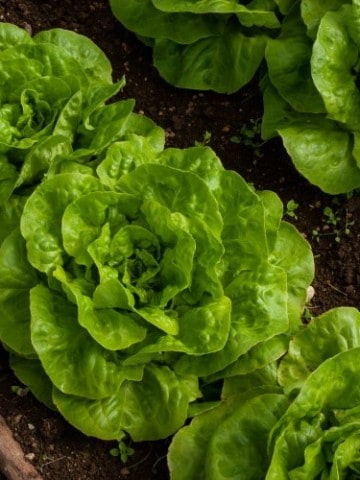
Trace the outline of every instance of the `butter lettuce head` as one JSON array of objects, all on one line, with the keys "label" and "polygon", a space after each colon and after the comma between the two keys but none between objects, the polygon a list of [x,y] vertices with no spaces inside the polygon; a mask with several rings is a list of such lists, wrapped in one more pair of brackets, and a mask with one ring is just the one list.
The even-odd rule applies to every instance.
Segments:
[{"label": "butter lettuce head", "polygon": [[[1,301],[4,314],[0,326],[0,337],[10,351],[14,370],[40,399],[50,401],[72,423],[87,434],[106,439],[119,438],[124,430],[137,441],[168,437],[183,425],[196,400],[208,397],[202,385],[235,370],[251,371],[283,355],[290,334],[298,329],[308,287],[313,275],[313,261],[309,246],[295,228],[281,221],[282,204],[273,192],[256,193],[237,173],[225,170],[210,148],[168,149],[146,156],[136,135],[133,141],[115,142],[92,174],[77,172],[55,174],[42,181],[29,197],[22,212],[20,224],[4,241],[0,250],[0,272],[3,279]],[[20,329],[23,336],[21,340],[14,332]],[[134,149],[139,154],[133,162]]]},{"label": "butter lettuce head", "polygon": [[268,68],[267,80],[263,82],[264,96],[264,114],[262,128],[263,137],[268,138],[277,134],[281,136],[285,147],[298,171],[310,181],[327,193],[334,194],[348,192],[360,186],[359,154],[359,121],[360,93],[358,88],[360,35],[358,18],[360,13],[358,2],[342,2],[334,0],[319,3],[309,0],[303,0],[285,19],[279,37],[268,41],[265,54]]}]

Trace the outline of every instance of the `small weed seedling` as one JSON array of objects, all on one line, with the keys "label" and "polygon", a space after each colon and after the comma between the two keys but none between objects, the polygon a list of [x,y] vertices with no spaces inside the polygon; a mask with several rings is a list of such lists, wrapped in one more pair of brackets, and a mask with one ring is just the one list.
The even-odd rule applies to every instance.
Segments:
[{"label": "small weed seedling", "polygon": [[299,204],[295,202],[296,201],[292,199],[287,202],[286,207],[284,214],[284,216],[287,216],[295,219],[296,221],[298,217],[295,212],[299,206]]},{"label": "small weed seedling", "polygon": [[126,463],[129,457],[135,453],[135,450],[128,445],[127,444],[124,437],[118,441],[118,447],[112,448],[109,453],[113,456],[117,457],[118,456],[119,456],[122,462]]},{"label": "small weed seedling", "polygon": [[16,385],[12,386],[11,387],[11,391],[17,395],[21,397],[25,396],[29,392],[29,388],[27,387],[23,387]]},{"label": "small weed seedling", "polygon": [[230,139],[230,143],[241,144],[250,147],[254,150],[255,157],[260,158],[263,156],[260,150],[261,147],[264,143],[261,138],[261,119],[250,119],[250,124],[245,124],[241,127],[239,135],[232,136]]},{"label": "small weed seedling", "polygon": [[[342,225],[342,217],[339,213],[339,210],[335,210],[329,206],[326,206],[323,210],[323,217],[322,221],[326,226],[327,232],[321,232],[320,226],[312,231],[312,235],[315,240],[319,242],[321,236],[330,235],[334,235],[335,242],[340,243],[342,235],[349,235],[351,230],[350,229],[351,226],[354,225],[354,221],[348,221],[345,216],[345,225]],[[335,198],[333,204],[338,205],[337,199]]]},{"label": "small weed seedling", "polygon": [[195,146],[204,146],[209,144],[211,140],[211,132],[207,131],[206,130],[203,136],[203,139],[200,141],[195,141]]}]

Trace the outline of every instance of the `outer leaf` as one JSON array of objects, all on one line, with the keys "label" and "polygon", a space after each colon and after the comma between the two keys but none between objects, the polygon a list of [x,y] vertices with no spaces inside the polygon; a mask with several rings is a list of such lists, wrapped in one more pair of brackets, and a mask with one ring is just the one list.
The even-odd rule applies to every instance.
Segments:
[{"label": "outer leaf", "polygon": [[142,376],[142,367],[123,367],[120,358],[116,354],[105,349],[95,342],[88,334],[86,330],[79,326],[77,319],[77,309],[64,298],[40,284],[32,289],[30,301],[31,315],[31,330],[32,342],[46,372],[55,386],[66,394],[83,396],[89,398],[98,399],[107,397],[115,393],[126,378],[140,380]]},{"label": "outer leaf", "polygon": [[291,127],[279,129],[279,133],[283,140],[285,147],[299,172],[307,178],[312,183],[318,186],[324,191],[331,194],[335,194],[348,192],[356,188],[360,185],[360,171],[357,166],[354,158],[352,154],[352,141],[350,136],[346,131],[340,130],[336,124],[328,120],[324,120],[312,125],[307,122]]},{"label": "outer leaf", "polygon": [[[266,352],[263,356],[262,360],[266,362],[259,369],[254,362],[253,366],[257,369],[249,370],[249,373],[241,373],[237,375],[225,378],[221,394],[221,398],[224,400],[236,395],[251,394],[255,389],[262,393],[269,392],[277,392],[282,393],[278,386],[276,374],[277,372],[277,365],[276,358],[266,358]],[[268,346],[274,346],[274,338],[265,343],[265,348]],[[285,337],[281,337],[284,345]],[[245,364],[245,369],[250,366]],[[260,353],[260,347],[256,350]]]},{"label": "outer leaf", "polygon": [[211,15],[204,16],[188,13],[166,13],[156,8],[151,0],[131,0],[124,2],[121,0],[110,0],[110,6],[115,17],[128,29],[135,32],[139,35],[144,37],[161,38],[166,38],[182,44],[190,44],[200,39],[221,33],[227,20],[227,16]]},{"label": "outer leaf", "polygon": [[214,14],[218,13],[223,14],[236,14],[242,24],[248,27],[255,26],[265,26],[271,28],[275,28],[280,26],[279,22],[274,13],[274,12],[267,10],[262,4],[258,5],[260,2],[251,2],[249,6],[245,6],[234,0],[180,0],[175,4],[169,0],[152,0],[155,7],[161,11],[166,12],[172,12],[176,13],[181,12],[187,12],[199,14]]},{"label": "outer leaf", "polygon": [[69,52],[72,56],[81,66],[86,73],[88,77],[93,83],[97,82],[112,83],[112,68],[109,60],[98,46],[88,38],[77,33],[67,30],[57,28],[40,32],[33,37],[35,43],[50,43],[56,45]]},{"label": "outer leaf", "polygon": [[19,355],[34,356],[35,352],[30,337],[30,323],[29,300],[29,289],[0,289],[1,318],[0,319],[0,338],[3,343],[14,352],[18,353]]},{"label": "outer leaf", "polygon": [[10,23],[2,22],[0,26],[0,50],[4,50],[17,44],[21,44],[25,43],[32,44],[33,42],[30,36],[25,30],[18,27]]},{"label": "outer leaf", "polygon": [[255,390],[246,394],[231,398],[224,402],[220,406],[194,418],[190,425],[183,428],[173,438],[169,451],[168,460],[172,480],[186,480],[231,478],[258,479],[263,477],[268,461],[266,450],[266,440],[270,430],[287,405],[286,396],[274,393],[263,393]]},{"label": "outer leaf", "polygon": [[107,440],[120,438],[123,431],[128,432],[135,441],[165,439],[183,425],[186,419],[189,402],[195,400],[200,394],[197,384],[196,378],[189,376],[178,376],[166,366],[161,367],[150,365],[145,369],[143,378],[141,382],[125,382],[114,396],[98,401],[93,401],[65,395],[55,389],[53,393],[53,397],[55,404],[68,421],[86,434]]},{"label": "outer leaf", "polygon": [[0,159],[0,205],[3,205],[9,198],[12,193],[15,186],[16,181],[18,174],[15,166],[10,163],[5,156],[1,156]]},{"label": "outer leaf", "polygon": [[257,396],[241,405],[226,419],[217,427],[210,441],[206,459],[206,479],[215,480],[222,478],[234,478],[246,480],[257,480],[264,477],[269,462],[266,449],[266,442],[270,431],[278,419],[285,410],[288,404],[287,398],[283,395],[270,393]]},{"label": "outer leaf", "polygon": [[292,30],[290,35],[284,34],[277,39],[270,39],[267,44],[265,54],[268,67],[268,73],[272,83],[276,88],[278,92],[296,111],[312,113],[321,113],[325,112],[323,101],[316,88],[310,72],[310,61],[312,49],[312,44],[303,32],[296,33]]},{"label": "outer leaf", "polygon": [[196,417],[192,420],[191,424],[180,429],[173,438],[168,451],[168,462],[171,480],[206,480],[205,467],[206,454],[209,442],[216,428],[230,413],[235,403],[233,399],[230,399],[210,411]]},{"label": "outer leaf", "polygon": [[283,215],[283,206],[282,202],[276,193],[271,191],[266,190],[264,191],[258,191],[256,192],[259,197],[262,201],[264,209],[264,215],[266,238],[269,250],[269,252],[272,252],[275,246],[281,222]]},{"label": "outer leaf", "polygon": [[167,39],[156,39],[154,47],[154,64],[163,78],[168,82],[177,87],[205,90],[211,89],[221,93],[232,93],[238,90],[252,79],[263,58],[266,44],[266,36],[259,36],[247,37],[237,30],[228,29],[222,36],[214,36],[199,40],[191,45],[184,46]]},{"label": "outer leaf", "polygon": [[359,45],[355,44],[348,31],[347,24],[354,13],[350,6],[345,6],[339,12],[329,12],[322,18],[313,47],[313,52],[311,60],[311,69],[314,82],[323,99],[329,117],[345,125],[351,130],[359,130],[360,126],[359,116],[360,106],[360,93],[356,81],[356,76],[353,72],[357,68]]},{"label": "outer leaf", "polygon": [[314,370],[324,361],[340,352],[360,346],[360,313],[356,309],[348,307],[340,307],[329,311],[312,320],[309,325],[294,337],[289,346],[289,351],[282,361],[279,368],[279,382],[288,391],[299,388],[310,374]]}]

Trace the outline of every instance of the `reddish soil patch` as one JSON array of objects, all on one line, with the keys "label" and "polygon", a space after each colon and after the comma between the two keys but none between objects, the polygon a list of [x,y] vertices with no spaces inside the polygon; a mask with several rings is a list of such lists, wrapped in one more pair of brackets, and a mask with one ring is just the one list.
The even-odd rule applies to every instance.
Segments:
[{"label": "reddish soil patch", "polygon": [[[248,146],[242,137],[241,143],[234,143],[233,137],[240,137],[242,125],[251,128],[262,116],[262,102],[256,81],[236,94],[229,96],[206,92],[176,90],[161,80],[151,64],[151,51],[120,26],[112,16],[107,0],[92,1],[88,0],[0,0],[0,20],[17,24],[33,33],[55,27],[71,29],[88,36],[100,46],[112,61],[115,80],[126,74],[127,86],[121,94],[123,98],[136,98],[136,110],[145,113],[166,130],[168,145],[184,147],[193,145],[195,141],[202,141],[206,132],[210,133],[209,145],[216,151],[226,167],[237,171],[257,188],[274,190],[285,203],[292,199],[299,204],[294,217],[285,217],[297,226],[313,247],[316,264],[316,276],[313,284],[316,292],[311,309],[314,316],[337,305],[360,306],[359,234],[360,198],[343,196],[331,197],[308,184],[294,169],[278,139],[263,144],[257,135]],[[47,410],[29,394],[20,396],[13,392],[11,386],[20,384],[7,369],[6,356],[3,352],[0,361],[0,413],[6,420],[30,461],[34,464],[45,479],[90,480],[124,480],[167,480],[166,453],[168,441],[134,445],[135,453],[125,466],[108,452],[115,444],[85,437],[70,427],[56,414]],[[341,218],[332,226],[322,212],[327,205]]]}]

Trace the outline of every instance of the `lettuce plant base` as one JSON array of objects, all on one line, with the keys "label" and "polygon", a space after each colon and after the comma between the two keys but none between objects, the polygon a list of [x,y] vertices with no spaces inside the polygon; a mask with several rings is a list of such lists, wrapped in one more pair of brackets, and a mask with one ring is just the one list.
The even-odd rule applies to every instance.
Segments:
[{"label": "lettuce plant base", "polygon": [[[121,94],[123,98],[136,98],[136,110],[150,117],[166,130],[168,146],[186,147],[198,142],[205,142],[215,150],[227,168],[236,170],[257,188],[276,191],[285,204],[292,199],[299,205],[294,216],[286,216],[287,220],[294,223],[313,246],[316,264],[316,276],[313,284],[316,294],[308,311],[316,315],[330,308],[343,305],[360,307],[360,252],[358,246],[360,231],[360,197],[355,195],[351,199],[344,196],[330,197],[309,184],[295,171],[279,140],[262,143],[256,128],[262,114],[262,100],[256,81],[236,94],[229,96],[205,92],[177,90],[166,84],[151,65],[151,52],[132,35],[124,30],[112,16],[107,0],[96,1],[82,0],[46,0],[0,0],[0,20],[13,23],[33,33],[50,28],[59,27],[77,31],[88,36],[100,46],[113,63],[115,80],[126,74],[127,85]],[[14,392],[12,387],[20,384],[8,369],[6,354],[2,351],[0,359],[0,413],[6,420],[27,456],[45,479],[103,480],[164,480],[168,479],[166,456],[168,441],[134,445],[135,453],[124,466],[118,457],[112,457],[108,451],[116,446],[113,442],[103,442],[86,437],[73,429],[60,417],[39,404],[31,395],[21,391]],[[333,223],[323,213],[324,207],[329,207],[341,218]]]}]

